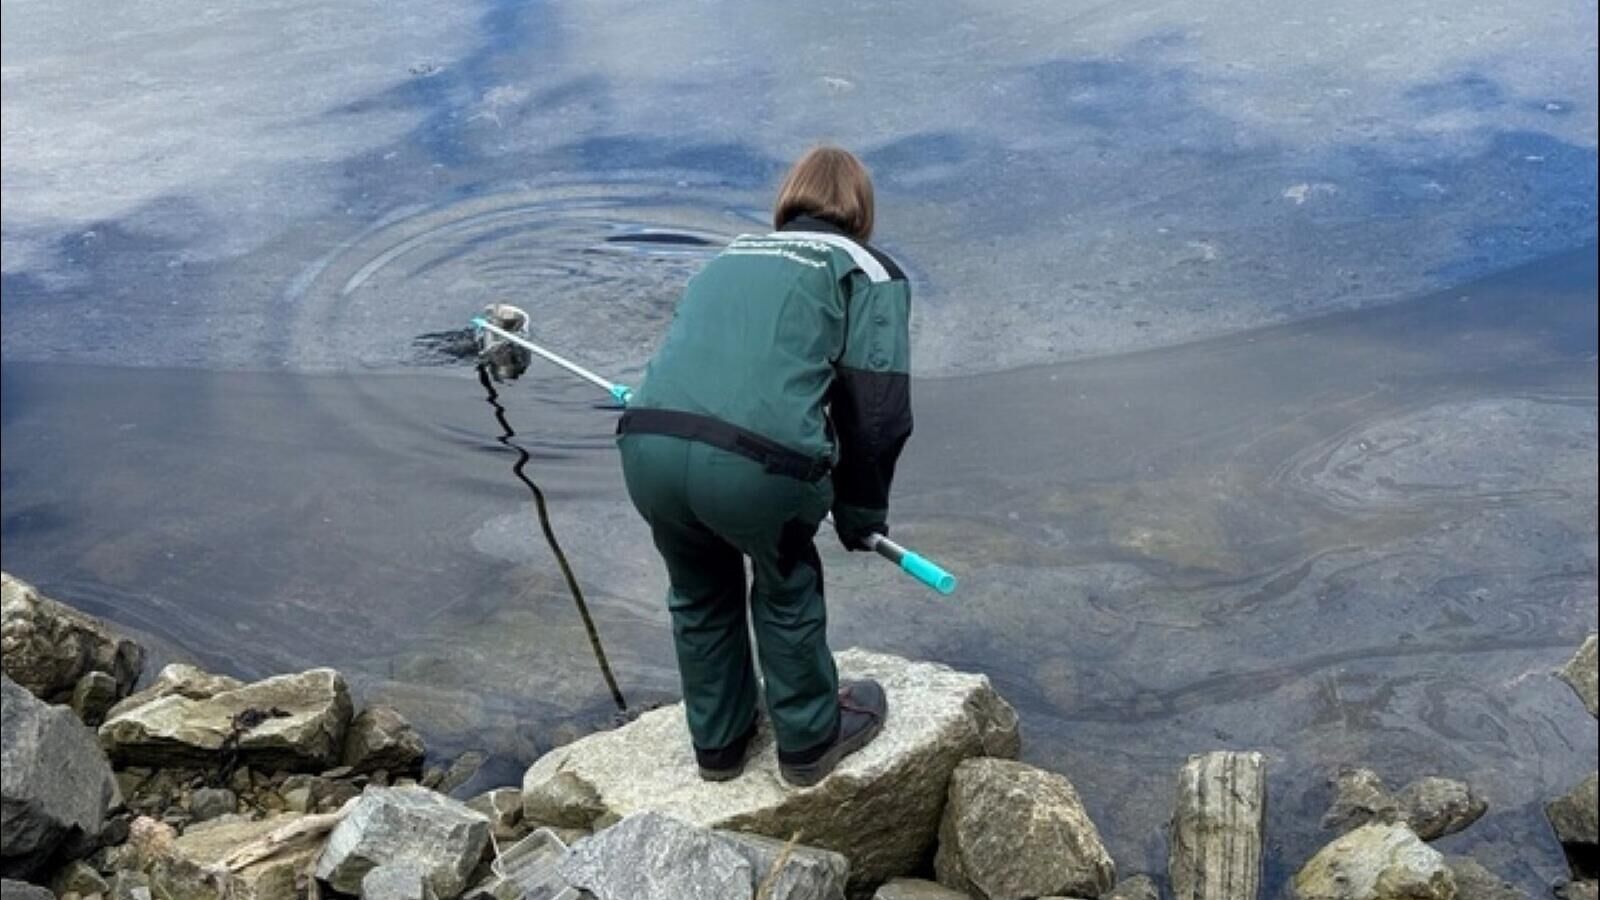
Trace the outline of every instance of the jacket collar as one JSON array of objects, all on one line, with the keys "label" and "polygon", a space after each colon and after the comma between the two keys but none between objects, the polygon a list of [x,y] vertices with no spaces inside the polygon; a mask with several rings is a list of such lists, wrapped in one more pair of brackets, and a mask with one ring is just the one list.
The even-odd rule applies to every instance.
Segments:
[{"label": "jacket collar", "polygon": [[832,233],[846,237],[852,237],[844,229],[829,221],[809,215],[801,215],[790,220],[779,228],[778,232],[792,231]]}]

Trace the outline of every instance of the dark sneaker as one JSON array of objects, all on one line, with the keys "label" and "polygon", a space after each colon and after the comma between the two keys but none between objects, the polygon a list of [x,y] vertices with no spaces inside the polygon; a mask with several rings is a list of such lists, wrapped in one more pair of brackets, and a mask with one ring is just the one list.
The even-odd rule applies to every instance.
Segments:
[{"label": "dark sneaker", "polygon": [[809,750],[795,753],[779,752],[780,773],[783,780],[791,786],[808,787],[817,784],[831,772],[843,758],[864,747],[874,739],[881,730],[887,714],[887,701],[882,686],[874,680],[861,680],[841,684],[838,697],[840,713],[838,731],[832,740]]},{"label": "dark sneaker", "polygon": [[696,747],[695,754],[701,778],[708,781],[717,782],[729,781],[738,777],[743,773],[748,757],[748,752],[758,731],[759,717],[755,717],[745,734],[726,747],[713,750],[706,750]]}]

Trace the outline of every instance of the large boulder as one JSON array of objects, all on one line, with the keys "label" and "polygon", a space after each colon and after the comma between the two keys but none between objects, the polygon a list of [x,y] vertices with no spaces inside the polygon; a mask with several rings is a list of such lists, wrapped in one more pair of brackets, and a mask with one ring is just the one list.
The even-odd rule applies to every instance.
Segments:
[{"label": "large boulder", "polygon": [[107,710],[106,718],[113,718],[137,707],[171,695],[178,695],[195,700],[207,699],[219,693],[243,687],[245,683],[233,677],[209,673],[192,665],[184,663],[171,663],[164,667],[158,674],[154,682],[144,689],[127,696]]},{"label": "large boulder", "polygon": [[1581,880],[1592,880],[1600,877],[1600,813],[1597,809],[1597,799],[1600,795],[1600,773],[1592,773],[1566,795],[1546,805],[1546,813],[1565,852],[1574,877]]},{"label": "large boulder", "polygon": [[713,831],[658,812],[648,811],[635,814],[590,838],[578,842],[560,864],[559,873],[573,886],[587,891],[600,900],[748,900],[759,891],[765,900],[843,900],[849,865],[842,855],[763,837]]},{"label": "large boulder", "polygon": [[421,772],[426,752],[424,742],[413,726],[396,710],[388,706],[376,705],[363,711],[352,721],[341,751],[341,764],[356,773],[371,773],[383,770],[392,775],[414,775]]},{"label": "large boulder", "polygon": [[73,858],[91,851],[107,820],[107,813],[122,802],[118,787],[106,758],[91,732],[68,707],[48,705],[5,675],[0,675],[0,796],[0,874],[24,877],[38,870],[59,853]]},{"label": "large boulder", "polygon": [[1097,897],[1115,884],[1115,867],[1073,786],[1065,777],[1010,760],[978,758],[961,762],[951,776],[934,867],[940,883],[985,900],[1020,900],[1049,895]]},{"label": "large boulder", "polygon": [[466,888],[489,840],[490,824],[488,818],[449,798],[418,785],[387,788],[369,788],[331,834],[316,866],[316,875],[341,893],[358,894],[367,873],[379,865],[404,864],[421,867],[427,874],[428,885],[440,900],[457,897]]},{"label": "large boulder", "polygon": [[1564,680],[1569,684],[1578,695],[1592,716],[1597,715],[1597,703],[1600,703],[1600,685],[1596,685],[1600,677],[1597,673],[1597,635],[1590,634],[1575,655],[1558,674]]},{"label": "large boulder", "polygon": [[791,789],[779,779],[772,737],[764,725],[744,775],[732,782],[710,783],[699,778],[681,704],[649,712],[622,728],[586,737],[548,753],[529,769],[523,783],[524,819],[529,822],[574,827],[600,827],[642,810],[661,810],[691,823],[787,839],[798,832],[803,843],[844,854],[850,861],[852,886],[871,885],[915,869],[934,843],[950,774],[962,760],[978,756],[1015,757],[1020,749],[1016,712],[997,695],[985,676],[957,672],[945,666],[852,649],[836,656],[842,677],[879,679],[888,695],[889,712],[883,731],[868,747],[846,758],[830,776],[809,789]]},{"label": "large boulder", "polygon": [[1455,900],[1457,887],[1453,875],[1442,854],[1430,847],[1405,825],[1374,822],[1360,827],[1337,839],[1318,852],[1293,879],[1294,896],[1299,900]]},{"label": "large boulder", "polygon": [[1180,772],[1170,843],[1169,870],[1174,896],[1180,900],[1255,900],[1259,893],[1262,866],[1266,787],[1264,761],[1261,753],[1221,751],[1190,757]]},{"label": "large boulder", "polygon": [[49,703],[68,703],[86,673],[101,672],[113,677],[119,697],[129,693],[138,679],[144,663],[145,651],[139,644],[112,631],[106,624],[40,594],[32,585],[0,571],[0,666],[14,681]]},{"label": "large boulder", "polygon": [[99,728],[102,745],[122,765],[164,767],[184,766],[207,767],[231,755],[236,763],[260,770],[322,771],[337,764],[352,710],[346,683],[338,672],[325,668],[278,676],[197,699],[176,692],[116,713]]}]

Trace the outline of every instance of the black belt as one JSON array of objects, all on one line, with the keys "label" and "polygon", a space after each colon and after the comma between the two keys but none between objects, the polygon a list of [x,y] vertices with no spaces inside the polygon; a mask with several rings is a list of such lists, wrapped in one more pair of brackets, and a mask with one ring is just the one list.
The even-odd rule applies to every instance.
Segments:
[{"label": "black belt", "polygon": [[832,460],[825,457],[811,457],[755,433],[709,416],[674,410],[642,408],[625,411],[617,424],[617,434],[658,434],[696,441],[743,456],[761,464],[767,472],[814,483],[827,476],[832,468]]}]

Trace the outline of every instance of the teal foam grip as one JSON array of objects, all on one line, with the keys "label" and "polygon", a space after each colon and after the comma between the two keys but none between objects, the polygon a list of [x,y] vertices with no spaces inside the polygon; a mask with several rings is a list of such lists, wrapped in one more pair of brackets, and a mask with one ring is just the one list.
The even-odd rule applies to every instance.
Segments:
[{"label": "teal foam grip", "polygon": [[613,384],[610,390],[611,396],[621,405],[626,406],[631,401],[633,393],[630,387],[620,384]]},{"label": "teal foam grip", "polygon": [[957,585],[957,578],[932,561],[908,549],[900,561],[900,565],[903,570],[944,596],[953,593]]}]

